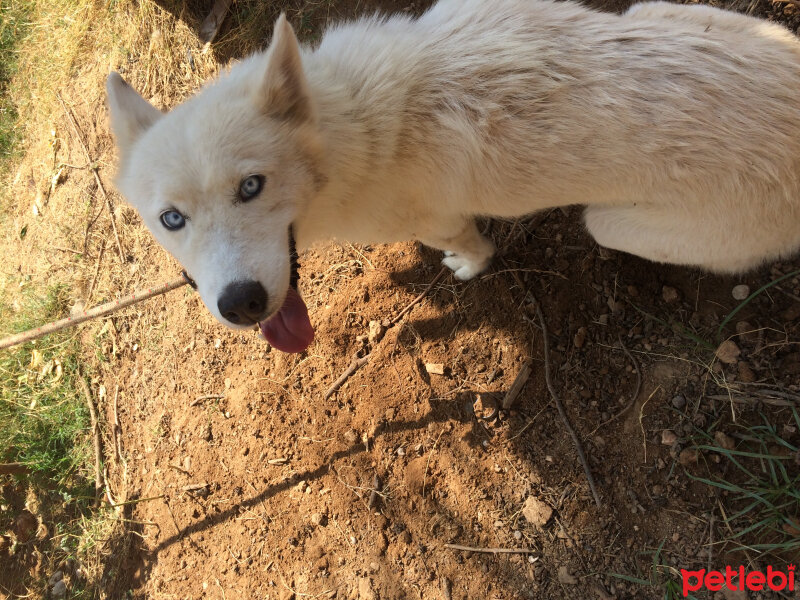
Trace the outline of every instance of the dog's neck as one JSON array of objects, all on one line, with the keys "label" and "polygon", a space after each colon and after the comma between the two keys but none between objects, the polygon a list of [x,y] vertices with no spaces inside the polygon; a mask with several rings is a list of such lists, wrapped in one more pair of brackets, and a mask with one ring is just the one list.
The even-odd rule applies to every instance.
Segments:
[{"label": "dog's neck", "polygon": [[[334,71],[326,61],[332,60],[311,54],[304,57],[307,78],[315,108],[322,140],[324,160],[322,169],[326,183],[319,193],[314,196],[296,222],[298,244],[302,249],[314,243],[347,236],[349,241],[369,242],[374,240],[359,236],[352,222],[371,218],[364,214],[364,202],[355,200],[367,196],[373,204],[385,201],[385,191],[390,181],[396,180],[398,168],[397,155],[403,122],[399,115],[386,110],[387,106],[404,106],[405,89],[397,85],[386,91],[364,88],[362,82],[343,80],[332,75]],[[380,97],[380,93],[398,96],[390,101]]]}]

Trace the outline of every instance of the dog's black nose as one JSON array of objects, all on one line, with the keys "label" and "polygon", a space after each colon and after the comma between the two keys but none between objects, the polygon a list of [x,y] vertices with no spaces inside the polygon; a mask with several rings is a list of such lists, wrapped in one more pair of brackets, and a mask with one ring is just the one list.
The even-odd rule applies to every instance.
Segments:
[{"label": "dog's black nose", "polygon": [[227,285],[218,299],[218,308],[222,316],[232,323],[242,325],[251,325],[263,320],[266,316],[268,297],[266,290],[259,282],[251,280],[234,282]]}]

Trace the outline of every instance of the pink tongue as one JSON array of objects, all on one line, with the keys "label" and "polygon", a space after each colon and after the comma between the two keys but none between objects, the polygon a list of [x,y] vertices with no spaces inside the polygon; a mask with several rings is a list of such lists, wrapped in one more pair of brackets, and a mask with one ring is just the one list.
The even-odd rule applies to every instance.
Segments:
[{"label": "pink tongue", "polygon": [[307,307],[296,290],[289,288],[286,298],[280,310],[273,316],[267,320],[260,323],[261,330],[264,336],[271,345],[279,350],[289,353],[298,353],[306,349],[314,339],[314,332],[308,314]]}]

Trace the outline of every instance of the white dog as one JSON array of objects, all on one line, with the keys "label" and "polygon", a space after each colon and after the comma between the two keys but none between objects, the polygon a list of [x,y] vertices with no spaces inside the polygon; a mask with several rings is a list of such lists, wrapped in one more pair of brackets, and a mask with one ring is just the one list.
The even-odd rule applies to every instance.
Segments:
[{"label": "white dog", "polygon": [[778,25],[704,6],[680,6],[659,2],[637,5],[622,16],[593,11],[574,3],[538,0],[442,0],[421,17],[367,18],[329,30],[316,50],[300,47],[287,20],[279,18],[269,50],[242,61],[190,100],[163,115],[112,72],[108,82],[112,127],[121,153],[117,187],[136,206],[153,234],[194,276],[203,301],[219,320],[232,328],[259,325],[267,338],[278,349],[297,352],[309,346],[314,335],[305,306],[290,280],[292,231],[300,248],[334,238],[356,242],[389,242],[413,239],[446,251],[444,262],[461,280],[473,277],[488,266],[495,248],[475,229],[475,216],[515,217],[562,204],[587,204],[586,227],[600,244],[657,261],[697,266],[718,272],[739,272],[795,251],[800,242],[800,41]]}]

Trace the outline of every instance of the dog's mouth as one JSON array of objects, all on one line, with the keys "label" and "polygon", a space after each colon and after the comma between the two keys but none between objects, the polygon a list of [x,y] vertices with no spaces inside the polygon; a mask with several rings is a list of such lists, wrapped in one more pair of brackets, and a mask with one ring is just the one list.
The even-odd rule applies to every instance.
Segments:
[{"label": "dog's mouth", "polygon": [[271,317],[259,323],[260,329],[266,340],[276,349],[289,353],[298,353],[304,351],[312,342],[314,338],[314,331],[309,318],[307,307],[295,287],[290,287],[286,297],[279,311]]},{"label": "dog's mouth", "polygon": [[299,260],[292,228],[289,227],[289,243],[291,267],[290,284],[286,297],[279,311],[269,318],[259,323],[259,327],[266,340],[276,349],[289,353],[298,353],[304,351],[314,340],[314,331],[310,321],[307,307],[298,292],[297,287],[299,276]]},{"label": "dog's mouth", "polygon": [[[291,267],[290,280],[290,286],[281,308],[269,318],[259,322],[258,326],[265,339],[275,348],[281,351],[289,353],[298,353],[304,351],[314,341],[314,331],[310,321],[307,307],[297,290],[299,275],[299,260],[292,228],[289,227],[289,243]],[[184,269],[181,274],[192,288],[197,289],[197,283]]]}]

